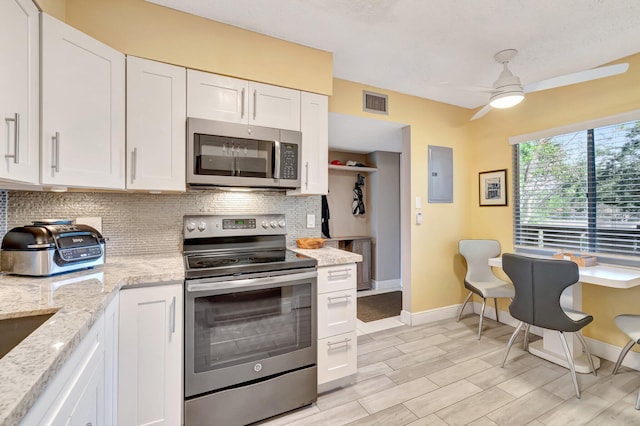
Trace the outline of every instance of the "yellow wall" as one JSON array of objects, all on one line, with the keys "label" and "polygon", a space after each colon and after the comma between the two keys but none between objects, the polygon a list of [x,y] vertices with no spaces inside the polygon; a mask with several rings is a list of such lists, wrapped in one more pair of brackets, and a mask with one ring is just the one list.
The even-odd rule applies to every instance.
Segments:
[{"label": "yellow wall", "polygon": [[[463,292],[461,281],[464,269],[462,261],[457,254],[457,240],[471,236],[469,211],[471,199],[468,194],[469,137],[467,121],[471,114],[468,110],[395,92],[375,88],[334,78],[334,93],[329,102],[329,110],[333,112],[403,123],[411,126],[411,198],[422,197],[423,225],[411,225],[411,248],[410,259],[403,255],[403,262],[411,261],[411,283],[403,281],[403,285],[411,287],[411,306],[402,306],[406,311],[417,312],[460,303]],[[427,149],[428,145],[453,147],[454,160],[454,202],[449,204],[427,204]],[[370,90],[388,95],[389,116],[362,112],[362,90]],[[415,202],[410,202],[412,211],[411,216],[415,217]]]},{"label": "yellow wall", "polygon": [[[528,94],[521,104],[509,110],[494,110],[479,120],[470,123],[469,157],[467,183],[471,190],[468,194],[470,208],[468,212],[471,223],[472,238],[495,238],[501,241],[503,252],[513,251],[513,222],[511,200],[508,207],[478,207],[478,172],[507,168],[510,182],[512,170],[511,147],[508,143],[509,137],[612,115],[640,108],[640,53],[618,62],[630,62],[629,72],[621,75],[552,90]],[[621,313],[640,313],[636,302],[640,296],[640,288],[625,290],[616,290],[590,285],[583,285],[583,310],[594,316],[594,322],[585,329],[585,335],[620,346],[625,343],[624,335],[617,330],[613,321],[614,316]],[[507,309],[505,303],[500,309]],[[511,197],[512,186],[508,190]]]},{"label": "yellow wall", "polygon": [[[334,112],[403,123],[411,126],[411,203],[411,218],[415,217],[415,196],[422,197],[423,226],[411,225],[411,252],[408,260],[411,265],[411,282],[403,282],[410,287],[411,303],[403,308],[414,313],[460,303],[465,293],[461,284],[465,266],[457,251],[457,241],[462,238],[497,238],[505,251],[512,251],[512,203],[507,207],[478,207],[478,172],[506,168],[511,179],[511,148],[508,144],[508,137],[623,112],[640,108],[640,54],[627,58],[632,67],[625,75],[527,95],[523,103],[509,110],[493,111],[478,121],[469,122],[472,111],[407,95],[332,78],[332,54],[275,39],[138,0],[37,0],[43,10],[125,53],[198,69],[314,92],[331,95],[329,109]],[[586,329],[586,335],[620,346],[625,340],[613,323],[613,317],[620,312],[640,312],[634,302],[640,294],[640,289],[614,290],[584,285],[584,310],[594,315],[595,322]],[[427,145],[452,146],[454,155],[454,202],[450,204],[427,204]],[[389,95],[389,116],[384,116],[362,112],[362,90],[381,92]]]},{"label": "yellow wall", "polygon": [[34,2],[39,8],[47,13],[52,16],[62,21],[66,21],[66,5],[65,0],[34,0]]},{"label": "yellow wall", "polygon": [[[291,43],[146,2],[142,0],[66,0],[66,22],[71,25],[124,53],[196,69],[313,92],[330,95],[332,91],[332,54],[327,52]],[[53,15],[61,0],[44,0],[43,9]]]}]

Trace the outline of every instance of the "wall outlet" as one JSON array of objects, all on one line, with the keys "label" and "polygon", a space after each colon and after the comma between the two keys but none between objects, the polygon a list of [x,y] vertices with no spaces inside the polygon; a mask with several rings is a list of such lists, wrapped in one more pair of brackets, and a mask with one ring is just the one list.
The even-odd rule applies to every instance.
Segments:
[{"label": "wall outlet", "polygon": [[307,228],[315,228],[315,214],[307,214]]},{"label": "wall outlet", "polygon": [[80,217],[75,219],[75,223],[78,224],[82,224],[90,226],[97,230],[100,233],[102,233],[102,218],[100,217]]}]

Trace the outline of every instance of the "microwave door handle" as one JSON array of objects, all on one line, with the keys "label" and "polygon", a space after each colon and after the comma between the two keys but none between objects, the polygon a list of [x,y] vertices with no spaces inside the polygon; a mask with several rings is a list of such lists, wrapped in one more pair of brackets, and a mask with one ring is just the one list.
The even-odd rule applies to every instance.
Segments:
[{"label": "microwave door handle", "polygon": [[280,142],[276,140],[274,143],[275,158],[274,165],[273,178],[275,179],[279,179],[280,177],[280,169],[281,151]]}]

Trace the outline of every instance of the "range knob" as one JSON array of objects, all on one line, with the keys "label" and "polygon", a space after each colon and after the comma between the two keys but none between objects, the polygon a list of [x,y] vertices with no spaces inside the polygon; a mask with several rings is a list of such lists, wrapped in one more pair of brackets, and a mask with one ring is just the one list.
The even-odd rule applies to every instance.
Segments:
[{"label": "range knob", "polygon": [[285,220],[280,220],[278,223],[278,224],[280,228],[284,228],[286,224]]},{"label": "range knob", "polygon": [[273,228],[276,228],[278,225],[277,221],[274,220],[270,222],[270,226]]},{"label": "range knob", "polygon": [[201,231],[201,232],[206,230],[206,226],[207,227],[205,222],[200,222],[200,224],[198,226],[198,230]]},{"label": "range knob", "polygon": [[186,226],[187,231],[190,232],[194,231],[196,228],[196,224],[193,222],[188,222]]},{"label": "range knob", "polygon": [[269,222],[267,221],[263,221],[262,220],[261,225],[264,229],[267,229],[269,226]]}]

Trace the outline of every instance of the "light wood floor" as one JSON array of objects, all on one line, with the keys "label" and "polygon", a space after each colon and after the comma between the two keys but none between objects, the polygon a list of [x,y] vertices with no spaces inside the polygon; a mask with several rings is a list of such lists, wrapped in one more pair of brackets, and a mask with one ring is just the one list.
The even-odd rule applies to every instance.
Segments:
[{"label": "light wood floor", "polygon": [[320,395],[315,404],[261,423],[268,426],[285,425],[437,425],[602,425],[640,425],[640,412],[634,409],[638,389],[640,385],[640,373],[623,367],[616,376],[611,376],[612,363],[604,359],[597,375],[578,374],[582,398],[576,399],[568,370],[524,352],[520,336],[512,349],[504,369],[500,367],[506,343],[514,328],[486,319],[482,340],[476,340],[478,315],[468,315],[458,323],[453,319],[416,327],[403,326],[358,336],[358,373],[354,384]]}]

